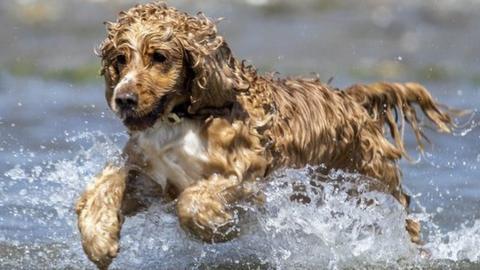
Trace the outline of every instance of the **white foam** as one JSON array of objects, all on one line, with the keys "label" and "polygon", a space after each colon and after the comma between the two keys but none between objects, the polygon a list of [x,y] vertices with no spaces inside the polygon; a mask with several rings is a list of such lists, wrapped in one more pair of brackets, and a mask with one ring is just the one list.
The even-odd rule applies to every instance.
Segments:
[{"label": "white foam", "polygon": [[[446,263],[467,262],[478,265],[480,258],[480,220],[476,220],[473,225],[450,231],[432,230],[425,246],[432,253],[431,260],[419,257],[419,249],[410,242],[404,228],[405,211],[391,196],[376,192],[365,192],[359,197],[349,198],[347,192],[352,186],[348,180],[342,184],[327,183],[322,185],[322,192],[310,186],[305,192],[313,198],[311,204],[291,203],[292,182],[308,183],[315,175],[311,173],[316,168],[308,167],[300,169],[290,169],[279,172],[263,187],[268,198],[266,204],[261,208],[245,203],[238,209],[242,219],[240,237],[230,242],[212,245],[195,240],[181,229],[174,212],[174,204],[156,203],[146,211],[126,220],[122,232],[121,251],[111,267],[125,269],[184,269],[219,266],[244,268],[317,269],[319,265],[326,269],[399,268],[424,266],[443,267]],[[120,149],[109,137],[97,132],[84,134],[67,140],[76,146],[83,145],[71,159],[48,161],[44,164],[37,164],[30,169],[15,165],[5,174],[6,178],[0,188],[1,204],[8,209],[8,221],[2,220],[2,224],[12,223],[12,228],[3,227],[0,236],[0,246],[6,251],[6,255],[0,253],[0,264],[14,268],[89,268],[93,265],[87,260],[81,248],[73,207],[75,200],[88,182],[102,167],[106,161],[119,155]],[[353,179],[358,176],[337,171],[328,175],[332,179],[340,178]],[[428,214],[422,214],[426,227],[435,227]],[[358,203],[361,197],[361,201],[376,200],[375,204]],[[19,185],[15,195],[7,194]],[[363,185],[358,188],[364,190]]]}]

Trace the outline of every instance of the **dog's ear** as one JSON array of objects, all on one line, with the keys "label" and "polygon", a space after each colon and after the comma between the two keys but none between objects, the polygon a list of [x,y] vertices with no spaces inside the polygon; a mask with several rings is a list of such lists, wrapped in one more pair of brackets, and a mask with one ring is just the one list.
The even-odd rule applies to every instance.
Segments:
[{"label": "dog's ear", "polygon": [[234,58],[229,47],[222,37],[217,34],[215,23],[201,14],[198,14],[194,22],[195,26],[195,32],[190,32],[182,38],[179,38],[185,53],[187,68],[192,71],[189,80],[191,100],[190,112],[194,113],[201,108],[208,107],[222,107],[235,101],[235,96],[237,92],[246,90],[249,86],[248,80],[242,70],[242,66]]},{"label": "dog's ear", "polygon": [[119,77],[119,72],[115,64],[114,57],[115,57],[114,53],[115,51],[113,43],[111,38],[107,37],[95,51],[95,54],[99,57],[101,57],[101,64],[100,75],[104,77],[105,81],[105,97],[109,106],[111,106],[110,102],[113,94],[114,87],[118,83]]}]

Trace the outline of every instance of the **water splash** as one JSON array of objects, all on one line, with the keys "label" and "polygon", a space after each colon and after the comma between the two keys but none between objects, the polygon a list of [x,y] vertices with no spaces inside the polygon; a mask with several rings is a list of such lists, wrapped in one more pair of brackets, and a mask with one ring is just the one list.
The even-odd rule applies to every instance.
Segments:
[{"label": "water splash", "polygon": [[[155,203],[148,210],[126,220],[122,231],[121,250],[111,269],[209,269],[213,268],[234,269],[318,269],[319,265],[328,269],[374,269],[416,267],[436,268],[451,267],[477,267],[480,261],[480,221],[476,220],[469,226],[465,225],[453,231],[442,230],[432,222],[432,213],[415,213],[414,217],[422,220],[424,227],[428,234],[424,248],[431,253],[430,259],[422,258],[418,247],[412,244],[404,228],[404,221],[407,215],[401,206],[389,195],[369,190],[370,180],[366,181],[361,176],[332,170],[328,175],[320,175],[316,167],[306,167],[301,169],[286,169],[278,172],[262,187],[268,200],[260,207],[245,203],[238,207],[242,217],[240,237],[230,242],[211,245],[200,242],[185,233],[180,227],[174,212],[174,203]],[[14,166],[5,173],[0,185],[0,263],[1,267],[31,269],[54,268],[82,269],[93,267],[86,258],[81,248],[73,207],[76,199],[85,186],[105,163],[119,156],[120,150],[113,138],[99,132],[91,132],[68,138],[67,141],[76,147],[73,158],[22,166]],[[292,202],[292,196],[308,199],[309,203]],[[315,181],[320,177],[327,178],[326,182]]]}]

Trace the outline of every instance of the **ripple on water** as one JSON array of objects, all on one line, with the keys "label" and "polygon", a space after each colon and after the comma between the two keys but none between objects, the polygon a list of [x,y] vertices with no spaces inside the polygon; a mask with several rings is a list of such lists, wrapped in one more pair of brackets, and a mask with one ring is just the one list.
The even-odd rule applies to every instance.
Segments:
[{"label": "ripple on water", "polygon": [[[417,247],[410,243],[403,221],[407,216],[400,205],[389,195],[368,190],[369,181],[360,180],[361,176],[335,170],[323,177],[329,180],[313,186],[309,183],[319,178],[318,167],[306,167],[301,169],[286,169],[273,174],[271,182],[264,183],[262,187],[267,196],[265,205],[258,207],[243,202],[237,209],[242,217],[240,237],[230,242],[211,245],[195,240],[180,229],[174,210],[174,204],[158,202],[145,211],[127,219],[122,230],[121,252],[112,265],[112,269],[212,269],[316,269],[320,266],[327,269],[394,268],[414,267],[429,268],[475,268],[480,266],[480,220],[453,231],[443,231],[432,223],[429,213],[416,213],[415,217],[420,218],[429,232],[425,248],[431,252],[431,259],[421,258]],[[104,163],[119,155],[120,149],[113,138],[99,132],[90,132],[66,139],[77,151],[72,159],[52,160],[30,166],[15,166],[5,173],[0,186],[1,205],[0,216],[0,263],[2,267],[31,269],[54,268],[82,269],[93,267],[83,253],[75,223],[74,202],[87,183],[100,170]],[[297,191],[298,184],[306,186],[303,195],[308,195],[311,201],[308,205],[291,201],[291,195]],[[352,190],[361,195],[350,197]]]}]

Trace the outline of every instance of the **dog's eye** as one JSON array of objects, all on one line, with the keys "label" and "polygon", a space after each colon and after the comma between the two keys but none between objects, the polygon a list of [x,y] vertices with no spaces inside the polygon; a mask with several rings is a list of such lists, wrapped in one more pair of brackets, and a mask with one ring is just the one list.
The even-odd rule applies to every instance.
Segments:
[{"label": "dog's eye", "polygon": [[154,52],[152,55],[152,62],[155,63],[162,63],[166,61],[166,56],[161,53],[158,52]]},{"label": "dog's eye", "polygon": [[116,58],[117,63],[120,65],[125,65],[126,63],[126,59],[125,55],[118,55]]}]

